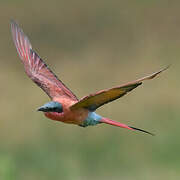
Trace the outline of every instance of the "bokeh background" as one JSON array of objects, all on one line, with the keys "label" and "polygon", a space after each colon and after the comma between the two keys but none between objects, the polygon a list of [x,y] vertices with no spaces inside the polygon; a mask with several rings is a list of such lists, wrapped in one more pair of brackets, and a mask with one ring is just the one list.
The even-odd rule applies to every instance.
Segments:
[{"label": "bokeh background", "polygon": [[[158,0],[145,1],[141,0],[118,0],[90,0],[53,0],[49,1],[39,0],[24,1],[20,0],[0,0],[0,93],[0,180],[47,180],[51,179],[74,180],[115,180],[119,179],[128,180],[178,180],[180,176],[180,110],[180,80],[180,1]],[[158,70],[170,64],[173,66],[154,80],[146,82],[128,95],[99,109],[98,113],[118,121],[153,132],[155,137],[138,132],[134,132],[106,125],[86,128],[55,122],[45,118],[42,113],[35,111],[38,107],[49,100],[45,93],[39,88],[25,75],[23,67],[16,52],[10,33],[10,19],[16,20],[28,36],[34,48],[59,77],[77,96],[81,97],[105,88],[109,88],[141,77]]]}]

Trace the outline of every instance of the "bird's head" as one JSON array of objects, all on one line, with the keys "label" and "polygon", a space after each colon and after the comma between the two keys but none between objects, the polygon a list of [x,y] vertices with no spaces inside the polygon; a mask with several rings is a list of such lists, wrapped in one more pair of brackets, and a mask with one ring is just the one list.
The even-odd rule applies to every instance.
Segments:
[{"label": "bird's head", "polygon": [[49,102],[45,104],[37,109],[38,111],[49,112],[56,112],[60,113],[63,112],[63,108],[61,103],[54,101],[50,101],[52,102]]}]

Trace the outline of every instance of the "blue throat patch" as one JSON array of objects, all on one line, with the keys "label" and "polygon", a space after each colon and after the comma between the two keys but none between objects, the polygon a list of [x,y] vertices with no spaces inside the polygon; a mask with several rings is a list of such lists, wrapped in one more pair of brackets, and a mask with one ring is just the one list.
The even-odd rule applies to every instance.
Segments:
[{"label": "blue throat patch", "polygon": [[90,112],[89,111],[88,116],[85,120],[81,126],[84,127],[89,126],[93,126],[98,124],[102,122],[99,121],[103,118],[102,117],[94,112]]}]

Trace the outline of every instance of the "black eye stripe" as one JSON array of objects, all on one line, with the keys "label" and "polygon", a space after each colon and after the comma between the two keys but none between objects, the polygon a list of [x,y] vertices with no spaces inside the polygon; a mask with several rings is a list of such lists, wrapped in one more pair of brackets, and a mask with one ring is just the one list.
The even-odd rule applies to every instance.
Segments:
[{"label": "black eye stripe", "polygon": [[62,111],[63,113],[63,108],[62,108],[55,107],[51,109],[55,112],[61,113]]}]

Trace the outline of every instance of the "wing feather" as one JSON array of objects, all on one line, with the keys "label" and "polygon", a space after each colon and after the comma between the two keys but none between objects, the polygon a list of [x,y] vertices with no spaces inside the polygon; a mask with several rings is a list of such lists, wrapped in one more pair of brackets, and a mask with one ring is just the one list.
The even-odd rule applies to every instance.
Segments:
[{"label": "wing feather", "polygon": [[28,38],[21,29],[16,22],[12,21],[11,22],[11,28],[13,40],[16,47],[18,53],[24,65],[25,70],[28,76],[40,87],[44,90],[51,99],[61,96],[66,96],[66,97],[71,99],[77,101],[77,97],[66,87],[48,67],[38,55],[32,48],[32,46]]},{"label": "wing feather", "polygon": [[152,74],[139,79],[122,85],[120,86],[109,89],[104,90],[94,93],[96,94],[91,94],[79,100],[78,102],[71,106],[71,109],[74,110],[80,108],[85,108],[91,111],[94,111],[101,106],[105,104],[115,100],[123,96],[134,89],[135,88],[142,84],[143,81],[155,78],[157,75],[166,70],[169,66],[159,71]]}]

